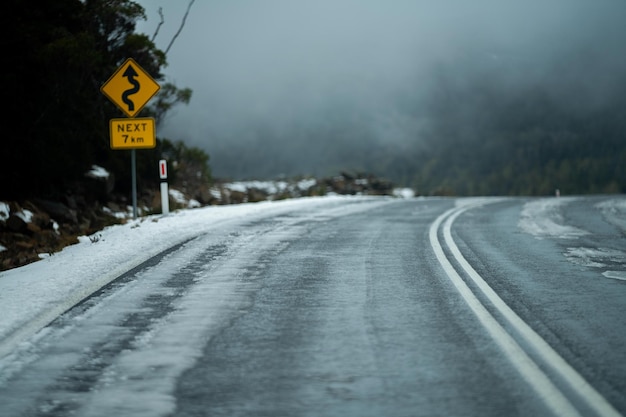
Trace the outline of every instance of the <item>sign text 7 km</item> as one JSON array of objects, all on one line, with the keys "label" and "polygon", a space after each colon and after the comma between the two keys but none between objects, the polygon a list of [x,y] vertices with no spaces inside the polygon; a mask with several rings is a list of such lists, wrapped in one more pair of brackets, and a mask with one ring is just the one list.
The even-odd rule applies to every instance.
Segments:
[{"label": "sign text 7 km", "polygon": [[156,145],[155,120],[152,118],[129,118],[125,119],[110,119],[110,143],[111,149],[127,149],[154,148]]}]

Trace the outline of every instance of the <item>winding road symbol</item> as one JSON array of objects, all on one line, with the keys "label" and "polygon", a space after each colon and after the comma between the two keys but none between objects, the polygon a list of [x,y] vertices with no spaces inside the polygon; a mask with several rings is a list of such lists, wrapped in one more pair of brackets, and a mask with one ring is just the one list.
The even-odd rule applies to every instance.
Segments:
[{"label": "winding road symbol", "polygon": [[160,89],[160,85],[140,66],[131,57],[122,64],[101,88],[101,92],[106,96],[121,110],[125,113],[127,117],[134,118],[142,109],[145,105]]},{"label": "winding road symbol", "polygon": [[130,63],[125,71],[122,76],[127,78],[129,83],[133,85],[133,87],[127,90],[122,93],[122,101],[127,105],[130,112],[134,111],[135,106],[133,101],[129,99],[129,96],[138,93],[140,89],[140,83],[135,79],[138,75]]}]

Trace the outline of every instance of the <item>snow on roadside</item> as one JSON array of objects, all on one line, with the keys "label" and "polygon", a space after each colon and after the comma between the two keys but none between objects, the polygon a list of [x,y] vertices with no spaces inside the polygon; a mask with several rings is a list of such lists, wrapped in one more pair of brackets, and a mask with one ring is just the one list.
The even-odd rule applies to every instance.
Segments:
[{"label": "snow on roadside", "polygon": [[245,193],[249,189],[257,189],[262,190],[271,195],[276,194],[283,192],[288,189],[289,184],[285,181],[240,181],[238,182],[226,183],[223,187],[233,191],[241,192]]},{"label": "snow on roadside", "polygon": [[412,189],[408,188],[395,188],[393,191],[393,195],[394,197],[405,198],[411,198],[415,197],[415,193]]},{"label": "snow on roadside", "polygon": [[295,210],[315,211],[321,207],[331,208],[333,204],[354,197],[311,197],[271,202],[222,206],[212,206],[191,210],[181,210],[166,216],[149,216],[106,228],[94,236],[79,239],[81,243],[67,247],[60,252],[41,260],[22,267],[0,272],[0,305],[2,309],[0,316],[0,358],[8,353],[23,340],[36,332],[73,305],[122,274],[170,247],[207,232],[227,222],[237,222],[248,221],[251,217],[278,214]]},{"label": "snow on roadside", "polygon": [[0,221],[5,221],[9,218],[10,212],[10,208],[8,204],[4,202],[0,202]]},{"label": "snow on roadside", "polygon": [[626,258],[626,254],[621,251],[613,249],[602,248],[569,247],[564,255],[571,262],[575,264],[588,267],[605,268],[612,264],[623,262]]},{"label": "snow on roadside", "polygon": [[603,216],[607,222],[619,228],[622,232],[626,233],[626,199],[610,199],[597,204],[596,207],[602,212]]},{"label": "snow on roadside", "polygon": [[589,268],[598,268],[603,270],[602,275],[607,278],[622,280],[626,281],[626,254],[622,251],[614,249],[606,248],[570,247],[563,255],[574,264]]},{"label": "snow on roadside", "polygon": [[610,271],[604,271],[602,275],[608,278],[626,281],[626,271],[612,271],[608,270]]},{"label": "snow on roadside", "polygon": [[571,203],[577,198],[547,198],[529,202],[524,205],[518,223],[518,227],[523,231],[539,239],[548,238],[571,239],[575,239],[590,233],[588,231],[571,226],[565,225],[560,209],[564,205]]},{"label": "snow on roadside", "polygon": [[190,208],[197,208],[202,206],[196,199],[191,199],[187,200],[184,194],[178,190],[174,189],[168,189],[169,196],[173,198],[176,203],[180,204],[185,207]]},{"label": "snow on roadside", "polygon": [[25,209],[22,210],[16,213],[16,216],[23,220],[26,223],[31,223],[33,218],[34,214],[32,211]]},{"label": "snow on roadside", "polygon": [[[519,229],[539,239],[547,238],[568,239],[575,239],[589,234],[588,231],[564,224],[564,220],[561,214],[561,206],[574,202],[577,198],[549,198],[526,203],[522,210],[518,224]],[[568,261],[574,264],[588,268],[598,268],[603,270],[602,275],[607,278],[622,280],[626,280],[626,271],[617,269],[626,268],[626,253],[615,249],[607,248],[573,247],[568,247],[563,254]],[[626,233],[626,199],[610,199],[597,204],[594,207],[601,211],[604,219]]]},{"label": "snow on roadside", "polygon": [[[0,201],[0,221],[4,222],[9,218],[10,214],[10,208],[8,204]],[[6,247],[1,244],[0,245],[0,252],[8,250]]]},{"label": "snow on roadside", "polygon": [[92,165],[92,169],[85,174],[93,178],[102,178],[107,179],[110,177],[110,173],[104,168],[97,165]]}]

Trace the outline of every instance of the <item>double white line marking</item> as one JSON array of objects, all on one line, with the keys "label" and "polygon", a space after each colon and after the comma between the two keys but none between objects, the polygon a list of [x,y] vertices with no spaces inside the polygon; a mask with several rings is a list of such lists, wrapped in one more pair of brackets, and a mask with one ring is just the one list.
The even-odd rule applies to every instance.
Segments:
[{"label": "double white line marking", "polygon": [[[468,210],[497,200],[479,199],[449,210],[437,218],[430,227],[429,234],[430,243],[439,262],[454,285],[475,315],[523,378],[536,392],[555,415],[572,417],[591,412],[599,416],[622,416],[619,412],[574,369],[543,339],[522,320],[495,292],[464,258],[452,237],[451,228],[456,218]],[[479,290],[486,302],[482,303],[462,278],[459,272],[463,273]],[[451,257],[458,263],[458,272],[446,255],[439,239],[440,230]],[[510,334],[487,309],[484,305],[489,305],[510,330]],[[516,339],[528,346],[528,353],[522,348]],[[573,394],[572,400],[563,393],[564,389]],[[571,401],[576,400],[580,410]],[[556,382],[563,388],[557,387]]]}]

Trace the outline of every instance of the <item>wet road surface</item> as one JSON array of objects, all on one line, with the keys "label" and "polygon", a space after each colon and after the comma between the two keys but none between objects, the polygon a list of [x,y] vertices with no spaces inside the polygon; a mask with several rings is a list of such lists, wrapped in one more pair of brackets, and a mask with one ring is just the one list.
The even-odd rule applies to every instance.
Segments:
[{"label": "wet road surface", "polygon": [[[620,278],[626,269],[626,220],[619,197],[590,197],[558,201],[534,199],[356,199],[319,209],[251,219],[241,224],[229,224],[177,246],[123,276],[56,320],[12,355],[0,359],[0,415],[5,416],[159,416],[383,416],[431,416],[622,415],[626,412],[626,364],[623,347],[626,340],[626,281]],[[488,296],[471,274],[475,274],[505,305]]]}]

